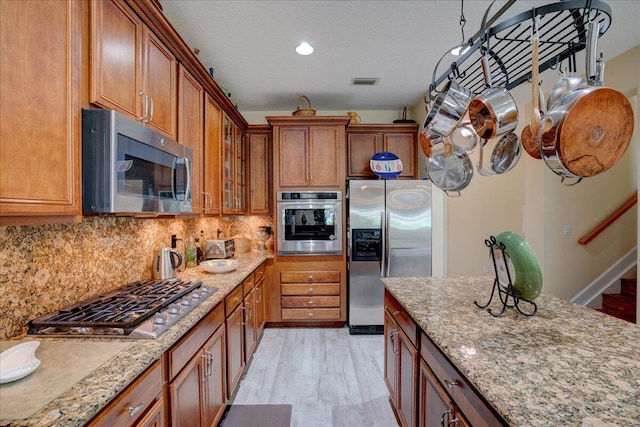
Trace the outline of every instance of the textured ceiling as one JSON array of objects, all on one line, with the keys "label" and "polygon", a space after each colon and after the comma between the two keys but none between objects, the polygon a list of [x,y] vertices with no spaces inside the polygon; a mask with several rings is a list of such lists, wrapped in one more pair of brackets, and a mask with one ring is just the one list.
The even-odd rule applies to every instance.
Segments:
[{"label": "textured ceiling", "polygon": [[[190,47],[200,49],[198,57],[206,69],[214,68],[214,77],[218,84],[230,92],[232,100],[241,111],[264,111],[293,110],[300,95],[309,96],[313,108],[323,110],[400,110],[405,106],[412,106],[422,98],[430,83],[435,65],[447,50],[461,41],[459,22],[461,2],[457,0],[419,1],[360,1],[160,0],[166,16]],[[608,60],[640,43],[640,0],[610,0],[606,2],[612,8],[612,26],[600,39],[598,49]],[[487,0],[466,0],[463,7],[466,20],[465,35],[468,39],[479,30],[483,13],[491,2]],[[551,3],[547,1],[518,0],[498,21],[506,20],[520,12]],[[295,45],[306,40],[315,47],[314,55],[303,57],[295,53]],[[376,86],[353,86],[350,81],[355,77],[376,77],[380,79]],[[498,0],[492,7],[490,16],[507,2]],[[578,55],[578,72],[583,71],[583,55]],[[548,78],[557,78],[556,71],[547,71]],[[443,64],[453,60],[446,57]]]}]

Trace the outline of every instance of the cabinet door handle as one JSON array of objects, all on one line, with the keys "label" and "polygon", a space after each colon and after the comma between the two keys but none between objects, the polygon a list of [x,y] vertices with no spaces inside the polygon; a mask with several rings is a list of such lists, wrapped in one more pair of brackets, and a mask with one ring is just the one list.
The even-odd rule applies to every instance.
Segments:
[{"label": "cabinet door handle", "polygon": [[390,335],[390,339],[392,346],[392,351],[394,354],[398,354],[396,343],[396,338],[398,334],[398,332],[396,331],[392,331]]},{"label": "cabinet door handle", "polygon": [[450,390],[451,389],[461,384],[456,380],[449,380],[445,379],[444,381]]},{"label": "cabinet door handle", "polygon": [[147,97],[150,101],[150,115],[147,121],[150,122],[153,120],[154,114],[154,102],[152,98],[147,96]]},{"label": "cabinet door handle", "polygon": [[137,119],[143,123],[146,123],[148,108],[148,98],[143,92],[139,92],[139,96],[143,98],[143,114]]},{"label": "cabinet door handle", "polygon": [[209,360],[207,355],[206,352],[201,355],[201,360],[204,361],[205,365],[202,374],[201,382],[207,382],[209,374]]},{"label": "cabinet door handle", "polygon": [[459,420],[456,416],[455,418],[451,420],[448,424],[448,426],[457,425],[459,424]]},{"label": "cabinet door handle", "polygon": [[243,306],[240,307],[240,309],[245,313],[242,316],[242,325],[245,326],[246,324],[246,308]]},{"label": "cabinet door handle", "polygon": [[143,408],[145,404],[144,401],[142,401],[134,407],[129,406],[128,411],[131,418],[132,418],[138,415]]},{"label": "cabinet door handle", "polygon": [[257,291],[257,296],[256,303],[260,303],[262,300],[262,290],[258,288]]},{"label": "cabinet door handle", "polygon": [[449,423],[445,424],[445,418],[449,418],[448,417],[452,412],[452,410],[451,409],[447,409],[442,415],[441,420],[441,427],[447,427]]}]

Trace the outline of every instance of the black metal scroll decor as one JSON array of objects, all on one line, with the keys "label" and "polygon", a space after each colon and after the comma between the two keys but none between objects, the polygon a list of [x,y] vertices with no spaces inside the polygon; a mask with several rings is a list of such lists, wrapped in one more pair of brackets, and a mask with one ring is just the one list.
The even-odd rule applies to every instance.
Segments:
[{"label": "black metal scroll decor", "polygon": [[[490,297],[487,303],[481,306],[476,300],[473,304],[482,309],[486,309],[489,313],[495,317],[499,317],[505,312],[507,308],[514,308],[520,313],[526,316],[533,316],[537,311],[537,305],[532,301],[519,297],[514,287],[512,278],[508,266],[505,252],[506,246],[501,242],[497,242],[495,236],[491,236],[485,240],[485,244],[489,249],[494,268],[495,278]],[[496,250],[501,252],[501,259],[504,264],[504,268],[507,278],[507,284],[502,284],[499,278],[498,267],[500,260],[496,260]],[[492,309],[488,308],[496,294],[498,296],[502,305],[501,309],[498,313],[494,313]],[[526,306],[530,309],[526,310],[520,304],[524,302]]]}]

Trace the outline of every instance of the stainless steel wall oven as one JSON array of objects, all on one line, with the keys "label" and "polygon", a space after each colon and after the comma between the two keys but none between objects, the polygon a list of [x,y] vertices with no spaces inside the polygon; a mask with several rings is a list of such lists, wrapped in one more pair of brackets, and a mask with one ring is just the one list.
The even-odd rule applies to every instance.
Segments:
[{"label": "stainless steel wall oven", "polygon": [[343,241],[342,234],[342,191],[289,191],[277,193],[277,252],[281,255],[291,255],[342,254]]}]

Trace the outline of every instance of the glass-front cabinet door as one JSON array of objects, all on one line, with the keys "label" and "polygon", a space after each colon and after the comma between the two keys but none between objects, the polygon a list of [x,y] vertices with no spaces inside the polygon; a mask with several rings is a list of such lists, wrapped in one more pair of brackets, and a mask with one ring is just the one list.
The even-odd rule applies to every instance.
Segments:
[{"label": "glass-front cabinet door", "polygon": [[223,156],[224,162],[223,167],[224,169],[223,174],[224,178],[223,187],[223,214],[240,214],[244,213],[245,207],[245,165],[246,161],[245,156],[245,137],[240,128],[237,127],[230,118],[224,115],[224,151]]}]

